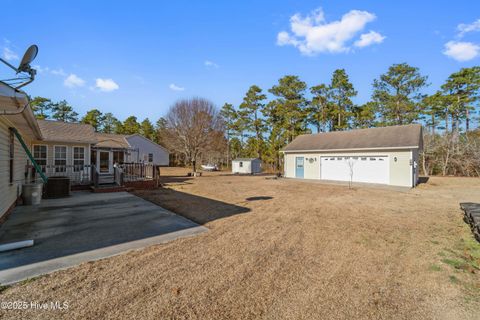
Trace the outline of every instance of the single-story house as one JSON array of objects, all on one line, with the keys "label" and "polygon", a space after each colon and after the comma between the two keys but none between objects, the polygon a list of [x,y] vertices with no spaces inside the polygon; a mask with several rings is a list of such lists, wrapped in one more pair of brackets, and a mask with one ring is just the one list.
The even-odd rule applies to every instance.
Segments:
[{"label": "single-story house", "polygon": [[28,179],[29,171],[27,168],[30,163],[28,156],[20,141],[16,135],[15,131],[20,135],[27,146],[34,140],[42,139],[42,134],[34,115],[28,103],[27,95],[23,91],[17,90],[5,83],[0,81],[0,222],[5,219],[7,215],[13,208],[22,191],[22,184]]},{"label": "single-story house", "polygon": [[248,174],[254,174],[259,173],[262,171],[261,166],[261,160],[257,158],[237,158],[233,160],[232,161],[232,173],[237,174],[235,173]]},{"label": "single-story house", "polygon": [[299,136],[295,139],[282,150],[284,154],[284,176],[288,178],[345,181],[383,184],[396,186],[415,187],[418,182],[418,165],[419,153],[423,148],[422,126],[418,124],[394,126],[313,134],[307,134]]},{"label": "single-story house", "polygon": [[146,163],[156,165],[168,165],[169,153],[165,148],[149,140],[138,135],[126,135],[99,133],[94,131],[93,127],[87,124],[71,123],[49,120],[37,120],[42,134],[42,140],[33,140],[30,145],[34,158],[47,176],[69,176],[77,184],[87,184],[91,182],[91,168],[95,167],[102,183],[114,183],[114,168],[115,164],[134,163]]}]

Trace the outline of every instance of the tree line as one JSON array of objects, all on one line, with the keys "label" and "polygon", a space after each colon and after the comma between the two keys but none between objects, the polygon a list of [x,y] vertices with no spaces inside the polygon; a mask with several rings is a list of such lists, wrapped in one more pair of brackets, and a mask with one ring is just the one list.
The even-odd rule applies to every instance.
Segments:
[{"label": "tree line", "polygon": [[422,93],[429,85],[427,76],[421,74],[419,68],[403,63],[390,66],[386,72],[373,81],[373,91],[370,101],[360,105],[352,101],[358,94],[344,69],[335,69],[329,83],[323,83],[310,87],[296,75],[286,75],[266,92],[256,85],[251,85],[238,107],[226,102],[220,110],[225,123],[226,136],[228,144],[227,161],[236,157],[258,157],[275,170],[279,170],[282,164],[280,150],[300,134],[408,124],[419,122],[425,125],[425,151],[420,163],[424,174],[480,175],[479,130],[472,130],[478,108],[480,81],[480,67],[463,68],[449,76],[444,83],[434,94],[429,95]]},{"label": "tree line", "polygon": [[250,86],[238,107],[226,102],[218,111],[210,101],[200,98],[178,101],[172,105],[168,113],[154,124],[147,118],[140,122],[134,115],[121,122],[111,113],[103,113],[96,109],[90,110],[81,118],[65,100],[55,103],[43,97],[34,97],[31,104],[37,117],[43,119],[54,119],[60,121],[89,123],[99,132],[123,134],[140,134],[170,149],[175,165],[197,165],[205,162],[226,165],[235,157],[259,157],[270,170],[281,170],[282,162],[281,150],[296,137],[301,134],[419,123],[424,125],[424,148],[420,164],[424,175],[451,175],[480,176],[480,131],[478,127],[478,114],[480,94],[480,67],[463,68],[451,74],[433,94],[428,95],[423,92],[429,86],[428,79],[417,67],[403,63],[390,66],[386,72],[373,80],[371,100],[361,105],[353,102],[358,93],[344,68],[335,70],[328,83],[321,83],[310,87],[296,75],[286,75],[266,91],[255,85]]},{"label": "tree line", "polygon": [[162,143],[162,139],[158,133],[164,126],[165,121],[162,117],[154,124],[147,118],[141,121],[138,120],[136,116],[129,116],[122,122],[111,113],[103,113],[99,110],[95,108],[88,111],[83,117],[79,117],[79,115],[69,103],[65,100],[54,102],[47,98],[41,97],[34,97],[31,101],[31,106],[37,119],[47,119],[66,122],[78,122],[91,125],[96,132],[122,134],[128,135],[135,134],[140,134],[157,143]]}]

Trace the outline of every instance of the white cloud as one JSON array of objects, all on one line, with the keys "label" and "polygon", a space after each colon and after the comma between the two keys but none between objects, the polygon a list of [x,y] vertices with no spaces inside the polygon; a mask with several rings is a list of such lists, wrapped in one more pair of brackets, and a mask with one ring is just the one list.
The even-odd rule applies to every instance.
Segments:
[{"label": "white cloud", "polygon": [[462,37],[467,33],[471,32],[480,31],[480,19],[477,20],[470,24],[460,24],[456,27],[459,32],[458,36],[461,37]]},{"label": "white cloud", "polygon": [[173,83],[169,85],[169,89],[173,90],[174,91],[183,91],[186,89],[183,87],[178,86]]},{"label": "white cloud", "polygon": [[100,91],[109,92],[119,89],[119,85],[111,79],[105,79],[97,78],[96,81],[96,86],[94,86],[100,90]]},{"label": "white cloud", "polygon": [[362,34],[358,40],[354,43],[355,46],[360,48],[368,46],[374,44],[378,44],[383,42],[383,41],[386,37],[377,32],[373,31],[370,31],[370,32]]},{"label": "white cloud", "polygon": [[32,68],[36,70],[38,73],[42,73],[50,71],[49,67],[42,67],[39,65],[33,65]]},{"label": "white cloud", "polygon": [[219,65],[216,63],[212,61],[208,60],[207,59],[204,63],[204,65],[208,68],[219,68]]},{"label": "white cloud", "polygon": [[76,75],[74,74],[70,74],[64,81],[64,85],[67,87],[72,88],[77,87],[81,87],[85,85],[85,81]]},{"label": "white cloud", "polygon": [[54,75],[62,76],[66,76],[67,75],[63,69],[52,69],[51,72]]},{"label": "white cloud", "polygon": [[19,57],[14,51],[7,47],[4,47],[3,50],[3,58],[8,61],[18,60],[19,58]]},{"label": "white cloud", "polygon": [[479,56],[480,52],[480,46],[470,42],[449,41],[445,44],[445,48],[443,54],[456,60],[462,62],[471,60]]},{"label": "white cloud", "polygon": [[[340,20],[330,22],[326,22],[323,10],[320,8],[313,11],[305,17],[298,14],[293,15],[290,19],[290,23],[291,33],[284,31],[278,33],[277,38],[277,45],[283,46],[286,45],[291,45],[299,49],[301,53],[308,55],[312,55],[325,52],[332,53],[348,52],[350,49],[350,43],[356,35],[364,29],[367,24],[375,20],[376,16],[372,13],[366,11],[352,10],[342,16]],[[374,40],[378,40],[381,35],[375,32],[378,36]]]}]

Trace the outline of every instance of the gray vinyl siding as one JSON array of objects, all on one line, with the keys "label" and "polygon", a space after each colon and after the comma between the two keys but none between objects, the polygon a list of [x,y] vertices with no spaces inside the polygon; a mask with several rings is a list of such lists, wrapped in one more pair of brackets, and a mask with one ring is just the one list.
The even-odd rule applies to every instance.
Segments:
[{"label": "gray vinyl siding", "polygon": [[[29,163],[28,158],[17,138],[15,136],[14,155],[14,172],[13,183],[10,183],[9,178],[9,142],[10,138],[9,129],[12,125],[8,122],[8,118],[4,116],[0,116],[0,218],[5,214],[7,210],[16,200],[20,196],[22,183],[25,181],[25,177],[26,165]],[[20,133],[27,144],[27,146],[30,142],[27,137],[20,132]]]}]

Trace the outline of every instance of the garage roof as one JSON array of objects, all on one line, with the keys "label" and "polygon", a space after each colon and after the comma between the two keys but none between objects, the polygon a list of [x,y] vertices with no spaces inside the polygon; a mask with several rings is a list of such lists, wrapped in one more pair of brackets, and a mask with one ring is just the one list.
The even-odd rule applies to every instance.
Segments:
[{"label": "garage roof", "polygon": [[300,135],[282,150],[286,152],[307,151],[359,150],[364,149],[396,149],[409,148],[407,149],[423,148],[422,127],[420,124],[407,125],[360,129],[345,131],[339,131],[324,133]]}]

